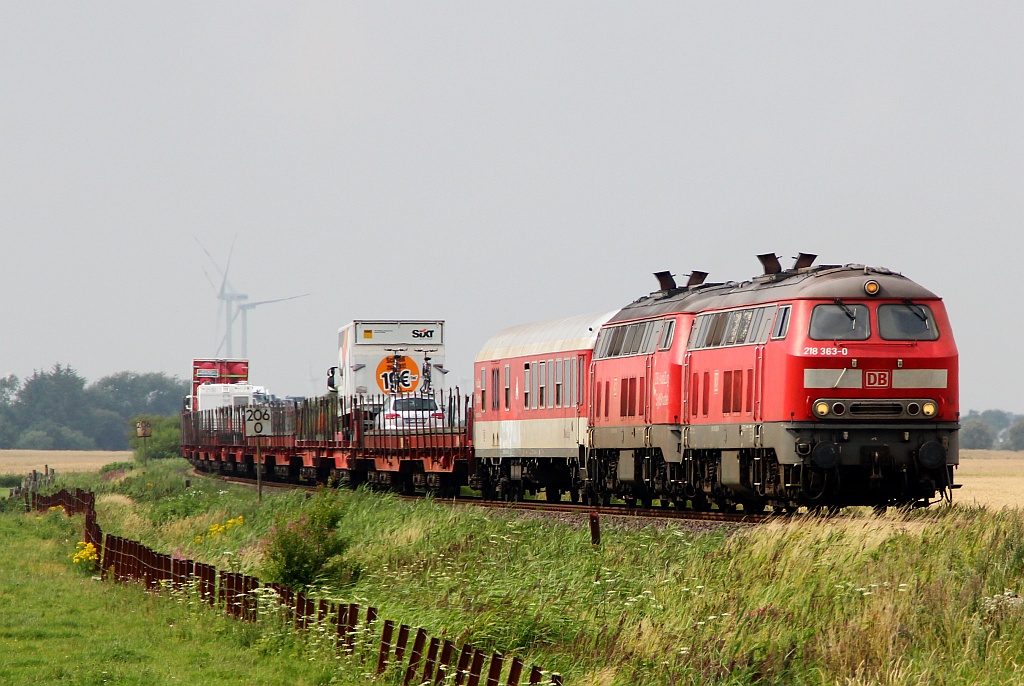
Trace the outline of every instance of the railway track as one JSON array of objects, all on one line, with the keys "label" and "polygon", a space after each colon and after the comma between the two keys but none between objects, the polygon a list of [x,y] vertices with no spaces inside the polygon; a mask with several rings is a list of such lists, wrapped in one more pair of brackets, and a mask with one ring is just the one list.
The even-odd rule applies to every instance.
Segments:
[{"label": "railway track", "polygon": [[[527,500],[512,502],[488,500],[472,496],[462,496],[455,498],[436,499],[436,501],[463,506],[473,506],[499,510],[537,511],[542,512],[572,514],[587,516],[593,513],[604,516],[639,519],[667,519],[744,524],[756,524],[781,515],[762,513],[735,513],[716,511],[702,511],[654,508],[631,507],[624,505],[596,506],[577,503]],[[255,487],[254,480],[195,471],[195,475],[216,478],[222,481]],[[288,489],[299,489],[314,493],[316,488],[312,486],[274,482],[263,482],[263,488]],[[404,500],[421,500],[422,496],[397,495]]]}]

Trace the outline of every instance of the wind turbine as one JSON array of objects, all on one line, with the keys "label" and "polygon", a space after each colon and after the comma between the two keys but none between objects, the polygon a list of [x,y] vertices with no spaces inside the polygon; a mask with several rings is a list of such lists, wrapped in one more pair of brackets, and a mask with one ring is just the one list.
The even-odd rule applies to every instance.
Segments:
[{"label": "wind turbine", "polygon": [[227,358],[233,357],[233,331],[235,322],[241,312],[241,354],[243,358],[247,357],[247,334],[248,312],[256,307],[261,305],[304,297],[309,294],[305,294],[254,302],[248,302],[248,295],[234,290],[228,279],[229,272],[237,235],[237,232],[232,242],[225,268],[221,269],[219,265],[209,252],[194,235],[194,238],[222,278],[218,289],[204,268],[204,273],[216,293],[218,300],[223,301],[223,308],[225,327],[225,332],[217,349],[218,356],[223,348]]}]

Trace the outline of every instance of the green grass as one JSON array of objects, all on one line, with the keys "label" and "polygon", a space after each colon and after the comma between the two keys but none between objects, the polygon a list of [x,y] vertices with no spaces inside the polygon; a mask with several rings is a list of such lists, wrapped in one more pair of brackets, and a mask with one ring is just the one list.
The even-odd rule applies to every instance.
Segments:
[{"label": "green grass", "polygon": [[341,667],[288,632],[266,633],[266,628],[221,617],[204,606],[146,592],[137,585],[102,582],[81,571],[69,560],[84,525],[81,516],[68,520],[60,511],[42,515],[0,514],[0,539],[5,543],[0,578],[0,684],[265,684],[269,685],[364,684],[363,667],[344,663]]},{"label": "green grass", "polygon": [[[994,512],[979,508],[920,511],[877,518],[864,513],[833,519],[798,518],[755,527],[696,533],[671,525],[665,530],[619,528],[605,517],[602,546],[590,546],[588,529],[426,500],[411,502],[372,492],[338,492],[345,511],[339,528],[353,544],[345,555],[364,570],[356,586],[335,593],[345,600],[378,606],[382,615],[476,647],[510,653],[562,674],[572,684],[1016,684],[1024,681],[1024,606],[1011,594],[1024,587],[1024,514],[1017,510]],[[142,540],[149,545],[260,575],[262,544],[276,513],[297,517],[306,501],[302,493],[267,493],[261,506],[251,491],[192,477],[192,488],[185,492],[183,465],[167,462],[96,486],[137,498],[99,498],[99,521],[106,531]],[[243,514],[246,525],[212,536],[208,528]]]}]

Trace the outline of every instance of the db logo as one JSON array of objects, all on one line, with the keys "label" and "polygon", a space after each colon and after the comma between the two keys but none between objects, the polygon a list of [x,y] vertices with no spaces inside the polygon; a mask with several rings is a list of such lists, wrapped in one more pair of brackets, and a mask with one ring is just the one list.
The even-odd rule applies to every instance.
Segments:
[{"label": "db logo", "polygon": [[888,371],[865,371],[865,388],[888,388],[890,385],[891,373]]}]

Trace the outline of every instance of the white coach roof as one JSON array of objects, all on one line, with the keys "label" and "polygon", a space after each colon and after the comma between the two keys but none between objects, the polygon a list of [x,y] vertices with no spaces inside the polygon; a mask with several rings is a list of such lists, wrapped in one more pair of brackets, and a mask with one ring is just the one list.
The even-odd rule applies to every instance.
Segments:
[{"label": "white coach roof", "polygon": [[600,314],[593,314],[516,326],[502,331],[487,341],[476,357],[477,362],[531,355],[593,349],[599,330],[618,310]]}]

